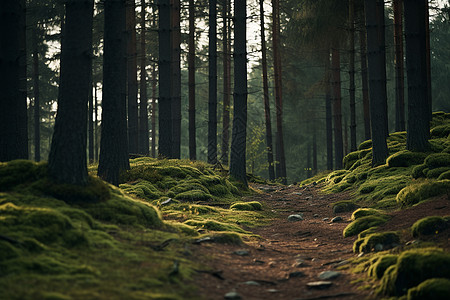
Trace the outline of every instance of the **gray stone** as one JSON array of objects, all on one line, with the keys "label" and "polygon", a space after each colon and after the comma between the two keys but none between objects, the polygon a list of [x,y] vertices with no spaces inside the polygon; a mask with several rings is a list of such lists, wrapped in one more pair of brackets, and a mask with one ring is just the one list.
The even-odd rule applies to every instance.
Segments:
[{"label": "gray stone", "polygon": [[360,252],[357,256],[357,258],[359,258],[365,255],[365,253],[364,252]]},{"label": "gray stone", "polygon": [[295,192],[292,194],[300,196],[304,193],[300,192]]},{"label": "gray stone", "polygon": [[334,217],[331,221],[331,222],[335,223],[333,222],[339,222],[343,220],[343,218],[339,216]]},{"label": "gray stone", "polygon": [[246,285],[253,286],[260,286],[261,284],[255,281],[247,281],[243,283]]},{"label": "gray stone", "polygon": [[330,218],[326,217],[321,220],[323,221],[328,221],[329,219]]},{"label": "gray stone", "polygon": [[226,294],[225,294],[224,298],[230,300],[239,300],[243,298],[237,293],[238,292],[233,291],[231,292],[230,292]]},{"label": "gray stone", "polygon": [[383,244],[379,243],[378,243],[374,246],[374,250],[377,252],[382,251],[384,247],[383,248]]},{"label": "gray stone", "polygon": [[289,278],[297,278],[306,276],[303,272],[297,271],[295,272],[293,272],[289,273],[288,279]]},{"label": "gray stone", "polygon": [[311,282],[307,283],[307,287],[313,289],[322,289],[329,288],[332,284],[332,282],[328,281],[318,281],[314,282]]},{"label": "gray stone", "polygon": [[334,271],[322,271],[318,276],[319,279],[324,280],[329,280],[334,279],[340,276],[341,274],[340,272]]},{"label": "gray stone", "polygon": [[319,217],[319,213],[318,215],[317,213],[313,215],[314,218],[318,218]]},{"label": "gray stone", "polygon": [[288,221],[294,222],[298,221],[302,221],[303,220],[303,216],[300,214],[292,214],[294,215],[289,215],[288,217]]},{"label": "gray stone", "polygon": [[249,255],[249,251],[247,250],[237,250],[233,252],[235,254],[241,256],[247,256]]},{"label": "gray stone", "polygon": [[312,200],[312,196],[309,196],[304,199],[308,200]]},{"label": "gray stone", "polygon": [[273,293],[277,293],[279,291],[276,289],[267,289],[267,292]]},{"label": "gray stone", "polygon": [[172,198],[168,198],[168,199],[161,202],[160,205],[162,206],[167,205],[173,202]]}]

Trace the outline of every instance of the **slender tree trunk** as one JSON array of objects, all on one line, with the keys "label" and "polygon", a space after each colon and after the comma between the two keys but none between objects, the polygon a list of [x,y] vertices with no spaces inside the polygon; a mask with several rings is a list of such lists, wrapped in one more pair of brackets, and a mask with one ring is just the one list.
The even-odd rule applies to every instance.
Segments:
[{"label": "slender tree trunk", "polygon": [[350,107],[350,151],[356,151],[357,147],[356,142],[356,115],[355,92],[355,19],[354,4],[354,0],[349,0],[349,14],[350,36],[349,35],[350,43],[349,68],[349,78],[350,82],[349,85]]},{"label": "slender tree trunk", "polygon": [[171,75],[171,62],[172,58],[171,43],[171,17],[170,0],[160,0],[159,3],[159,102],[158,100],[159,108],[159,139],[158,148],[159,156],[170,158],[172,157],[172,136],[173,132],[172,127],[172,113],[171,90],[172,86]]},{"label": "slender tree trunk", "polygon": [[180,0],[172,0],[172,14],[171,18],[172,38],[172,61],[171,65],[172,73],[172,87],[171,91],[172,109],[172,154],[171,158],[180,158],[181,134],[181,79],[180,58],[181,50],[180,45],[181,41],[180,20]]},{"label": "slender tree trunk", "polygon": [[138,153],[138,94],[137,71],[137,50],[136,25],[135,0],[127,0],[126,7],[126,19],[127,41],[127,83],[128,117],[128,152],[134,154]]},{"label": "slender tree trunk", "polygon": [[368,60],[369,82],[370,104],[371,125],[372,147],[373,158],[372,161],[372,166],[384,164],[388,155],[388,151],[386,142],[386,138],[388,134],[387,127],[387,105],[386,82],[386,66],[385,53],[384,30],[384,3],[380,0],[375,1],[369,0],[365,0],[365,10],[367,37]]},{"label": "slender tree trunk", "polygon": [[230,175],[235,179],[240,181],[247,187],[246,168],[246,138],[247,116],[247,68],[246,39],[246,0],[235,0],[234,4],[235,14],[235,25],[234,66],[235,75],[234,78],[234,99],[233,122],[231,147],[230,166]]},{"label": "slender tree trunk", "polygon": [[40,101],[39,78],[39,68],[38,47],[37,42],[38,38],[37,34],[37,30],[35,27],[32,31],[33,35],[32,37],[33,59],[33,83],[34,105],[34,131],[35,161],[39,162],[41,158],[40,147]]},{"label": "slender tree trunk", "polygon": [[209,0],[209,55],[208,53],[209,60],[209,90],[208,113],[208,163],[213,164],[217,163],[217,6],[217,0]]},{"label": "slender tree trunk", "polygon": [[313,175],[315,175],[318,173],[317,156],[317,142],[316,133],[314,129],[313,134],[313,141],[312,158],[313,162],[312,166],[313,170]]},{"label": "slender tree trunk", "polygon": [[99,155],[99,136],[98,115],[98,104],[97,89],[97,85],[98,84],[94,83],[94,161],[98,161]]},{"label": "slender tree trunk", "polygon": [[344,148],[343,156],[347,155],[348,152],[349,154],[348,143],[348,129],[347,118],[344,118],[343,135],[343,150]]},{"label": "slender tree trunk", "polygon": [[101,142],[98,172],[99,177],[115,185],[119,185],[119,178],[120,172],[129,169],[126,112],[126,90],[127,82],[126,77],[127,63],[126,50],[127,46],[126,29],[126,0],[110,0],[105,2],[105,18],[103,80],[102,113],[102,123]]},{"label": "slender tree trunk", "polygon": [[223,109],[222,114],[223,118],[222,139],[222,162],[224,165],[228,165],[229,159],[229,147],[230,113],[230,64],[231,62],[229,58],[229,43],[228,34],[229,20],[228,13],[229,9],[228,0],[223,0],[222,10],[223,20],[223,73],[224,71],[223,80]]},{"label": "slender tree trunk", "polygon": [[325,103],[326,113],[326,133],[327,155],[327,170],[333,170],[333,137],[332,114],[332,99],[331,95],[330,68],[330,62],[329,55],[327,55],[327,66],[326,73],[327,73],[325,81],[326,87]]},{"label": "slender tree trunk", "polygon": [[24,35],[25,25],[24,27],[25,8],[23,5],[24,1],[8,0],[0,2],[0,91],[0,161],[8,161],[16,159],[28,159],[28,146],[27,129],[27,115],[26,98],[23,93],[25,72],[24,74],[24,64],[26,56],[24,56],[25,46]]},{"label": "slender tree trunk", "polygon": [[92,37],[94,0],[86,0],[84,1],[70,1],[65,4],[65,25],[62,33],[64,37],[61,47],[60,97],[58,101],[58,107],[51,147],[48,162],[49,175],[56,181],[61,183],[83,185],[87,183],[88,179],[86,156],[87,130],[87,105],[91,88],[90,75],[92,71]]},{"label": "slender tree trunk", "polygon": [[426,63],[427,83],[427,87],[428,107],[428,111],[429,119],[431,122],[432,116],[432,90],[431,69],[431,57],[430,40],[429,19],[429,4],[427,0],[426,2],[426,6],[425,10],[426,14],[425,21],[426,46]]},{"label": "slender tree trunk", "polygon": [[306,173],[306,177],[308,178],[312,177],[312,171],[311,156],[312,158],[311,149],[311,145],[312,144],[308,143],[307,148],[307,160]]},{"label": "slender tree trunk", "polygon": [[342,131],[341,92],[340,64],[340,54],[338,48],[333,46],[331,58],[332,78],[331,82],[333,97],[333,106],[334,128],[334,138],[335,160],[335,169],[342,169],[343,151],[343,136]]},{"label": "slender tree trunk", "polygon": [[279,33],[280,35],[280,23],[279,16],[280,12],[279,7],[279,0],[272,0],[273,12],[273,38],[272,36],[273,44],[274,68],[275,86],[276,108],[277,132],[277,153],[279,149],[279,153],[277,155],[277,159],[279,156],[279,166],[278,171],[276,177],[282,179],[283,184],[287,184],[286,169],[286,164],[284,146],[282,118],[283,109],[282,94],[282,80],[280,48]]},{"label": "slender tree trunk", "polygon": [[406,52],[406,58],[408,85],[408,108],[407,149],[413,151],[418,151],[425,152],[430,148],[428,143],[430,126],[428,93],[427,74],[427,58],[426,27],[425,27],[427,15],[427,0],[409,0],[404,2],[405,30]]},{"label": "slender tree trunk", "polygon": [[189,42],[188,49],[189,47],[188,60],[188,70],[189,76],[188,80],[189,90],[189,106],[188,110],[189,116],[189,157],[192,161],[197,159],[196,150],[196,116],[195,79],[195,51],[196,53],[195,44],[195,23],[196,19],[195,12],[195,5],[194,0],[189,0]]},{"label": "slender tree trunk", "polygon": [[140,81],[139,122],[139,134],[138,145],[139,153],[143,155],[149,155],[149,139],[148,116],[148,108],[147,85],[147,73],[146,69],[147,65],[146,56],[146,44],[145,40],[146,32],[146,7],[145,0],[141,0],[141,20],[140,51],[141,49],[140,58]]},{"label": "slender tree trunk", "polygon": [[369,93],[368,82],[367,63],[367,59],[366,44],[367,44],[365,27],[364,25],[359,34],[360,40],[360,47],[361,69],[362,92],[363,100],[363,111],[365,140],[371,139],[371,126],[370,116]]},{"label": "slender tree trunk", "polygon": [[28,160],[30,151],[29,152],[28,131],[28,123],[27,100],[27,84],[28,80],[27,75],[27,56],[26,33],[27,25],[26,19],[27,9],[26,0],[18,0],[20,7],[19,37],[19,100],[17,104],[18,105],[19,113],[18,133],[17,137],[20,144],[17,155]]},{"label": "slender tree trunk", "polygon": [[93,117],[94,109],[93,105],[94,105],[93,101],[92,86],[92,72],[90,78],[91,87],[89,95],[88,104],[88,144],[89,162],[91,165],[94,161],[94,146],[95,148],[94,141],[94,124]]},{"label": "slender tree trunk", "polygon": [[151,124],[152,128],[151,137],[152,142],[151,145],[151,153],[152,157],[156,158],[156,115],[157,109],[156,84],[157,78],[156,65],[153,65],[152,76],[152,98],[151,119]]},{"label": "slender tree trunk", "polygon": [[260,12],[261,42],[262,58],[263,80],[264,105],[265,115],[266,137],[266,141],[268,164],[268,171],[270,180],[275,180],[275,175],[273,157],[272,127],[271,122],[268,83],[267,60],[265,35],[264,14],[264,1],[260,0]]},{"label": "slender tree trunk", "polygon": [[395,88],[396,102],[395,100],[396,107],[395,130],[398,131],[405,131],[405,114],[404,91],[404,64],[403,41],[403,34],[402,30],[403,24],[403,0],[393,0],[394,24],[394,36],[395,58]]}]

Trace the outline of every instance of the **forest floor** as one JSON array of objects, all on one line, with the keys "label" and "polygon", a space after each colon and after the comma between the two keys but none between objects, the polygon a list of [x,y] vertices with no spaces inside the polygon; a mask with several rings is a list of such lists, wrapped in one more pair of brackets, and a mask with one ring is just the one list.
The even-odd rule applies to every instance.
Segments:
[{"label": "forest floor", "polygon": [[[349,264],[348,260],[357,257],[351,250],[356,237],[343,238],[342,231],[350,223],[351,213],[333,214],[331,204],[341,200],[348,200],[352,197],[348,192],[332,194],[323,194],[318,186],[310,185],[306,187],[291,186],[287,187],[277,187],[261,185],[253,185],[254,189],[259,189],[264,192],[250,197],[244,200],[261,202],[265,209],[271,210],[277,216],[266,226],[245,229],[260,237],[246,242],[242,245],[228,245],[212,243],[203,243],[193,246],[194,257],[207,268],[198,272],[194,281],[198,288],[200,297],[207,299],[353,299],[378,298],[362,279],[364,275],[351,273],[351,268],[344,267]],[[450,215],[450,203],[447,195],[420,204],[409,209],[390,212],[391,220],[383,226],[383,231],[402,231],[402,244],[412,240],[409,228],[418,219],[432,215]],[[340,273],[338,277],[325,280],[319,279],[319,274],[325,271],[336,271]],[[308,287],[308,282],[327,281],[332,283],[327,287]],[[447,251],[450,249],[449,242],[450,230],[449,229],[440,242]],[[303,214],[303,220],[289,222],[288,217],[293,214]],[[341,217],[340,222],[332,219],[336,217]]]}]

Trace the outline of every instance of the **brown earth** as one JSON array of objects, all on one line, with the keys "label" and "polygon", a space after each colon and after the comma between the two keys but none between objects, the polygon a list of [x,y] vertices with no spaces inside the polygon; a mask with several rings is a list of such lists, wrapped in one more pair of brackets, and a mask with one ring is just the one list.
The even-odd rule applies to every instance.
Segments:
[{"label": "brown earth", "polygon": [[[331,280],[331,287],[320,289],[307,288],[307,283],[321,280],[317,277],[322,271],[335,270],[338,266],[346,264],[346,260],[356,257],[352,250],[353,243],[357,237],[343,238],[342,231],[350,222],[351,213],[339,213],[343,220],[338,222],[330,222],[334,216],[331,207],[332,203],[350,198],[348,193],[331,194],[331,195],[321,193],[318,187],[311,185],[305,188],[293,187],[283,187],[250,197],[245,200],[258,201],[277,214],[270,225],[249,229],[261,238],[248,241],[243,245],[227,245],[212,243],[202,243],[193,247],[194,256],[206,267],[195,276],[195,281],[198,286],[198,297],[205,299],[224,299],[225,294],[235,291],[244,299],[356,299],[377,298],[371,290],[360,288],[365,284],[361,280],[361,275],[351,273],[350,270],[339,270],[340,276]],[[402,243],[412,240],[408,228],[417,220],[423,217],[433,215],[450,215],[450,203],[447,195],[408,209],[392,212],[393,219],[382,227],[383,231],[402,230]],[[449,229],[445,233],[439,234],[439,244],[449,250]],[[288,221],[287,216],[301,212],[305,220],[294,222]],[[241,256],[233,253],[238,250],[248,250],[248,255]],[[254,185],[256,189],[273,188],[268,186]],[[292,272],[301,272],[298,277],[293,277]]]}]

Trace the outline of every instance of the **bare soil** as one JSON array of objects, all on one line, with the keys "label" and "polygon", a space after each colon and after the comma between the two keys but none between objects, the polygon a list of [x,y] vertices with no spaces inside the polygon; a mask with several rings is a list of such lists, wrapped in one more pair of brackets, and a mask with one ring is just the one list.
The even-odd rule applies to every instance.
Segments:
[{"label": "bare soil", "polygon": [[[243,245],[227,245],[212,243],[204,243],[193,246],[194,256],[206,267],[194,277],[198,288],[199,298],[208,299],[224,299],[225,294],[235,291],[244,299],[357,299],[376,298],[371,290],[361,288],[364,283],[360,279],[361,275],[351,273],[350,270],[338,270],[342,275],[332,280],[332,286],[321,289],[308,288],[307,283],[321,280],[317,277],[323,271],[334,270],[356,256],[351,250],[356,237],[343,238],[342,231],[350,222],[351,213],[338,213],[343,220],[336,222],[331,221],[334,217],[331,206],[333,202],[350,199],[349,193],[329,194],[321,194],[318,187],[311,185],[305,188],[293,187],[279,187],[274,191],[268,191],[245,200],[258,201],[264,204],[265,208],[275,212],[276,216],[270,225],[249,229],[261,238],[248,241]],[[402,230],[402,243],[412,240],[408,228],[418,219],[432,215],[450,215],[450,202],[447,195],[408,209],[392,212],[392,218],[381,230]],[[449,250],[449,229],[444,233],[439,235],[439,244]],[[288,215],[302,213],[304,220],[293,222],[287,220]],[[248,250],[248,255],[241,256],[233,253],[238,250]],[[254,184],[255,189],[273,187]]]}]

